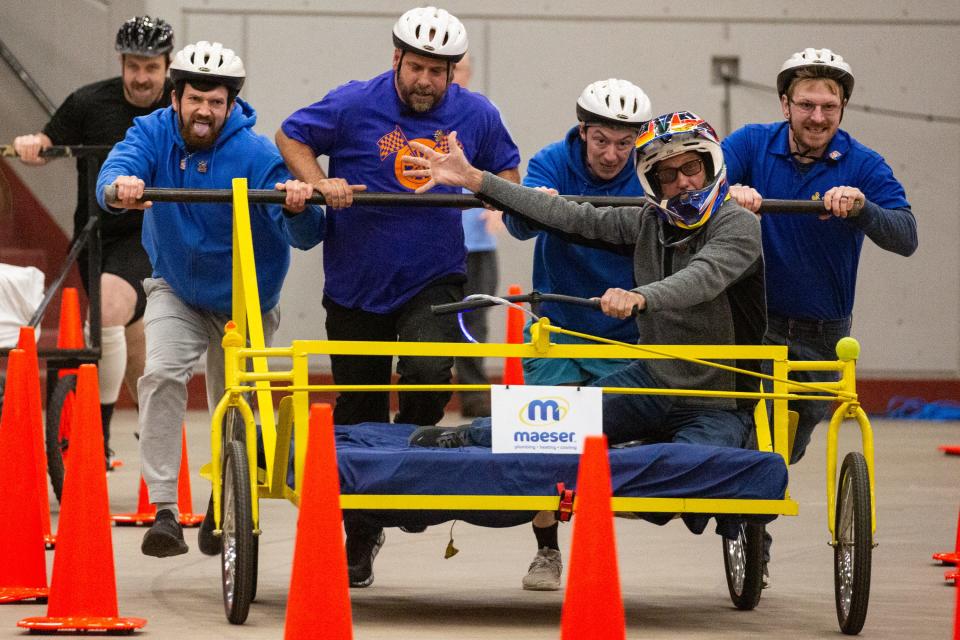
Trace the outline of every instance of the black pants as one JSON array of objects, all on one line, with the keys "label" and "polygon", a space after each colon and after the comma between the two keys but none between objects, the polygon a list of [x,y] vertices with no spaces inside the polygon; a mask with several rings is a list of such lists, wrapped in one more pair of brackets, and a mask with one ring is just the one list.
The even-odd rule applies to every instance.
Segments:
[{"label": "black pants", "polygon": [[[347,309],[324,296],[323,304],[327,312],[326,330],[329,340],[428,342],[462,342],[455,314],[436,316],[430,312],[430,305],[460,301],[463,291],[461,283],[442,283],[428,286],[399,309],[387,314],[379,314],[357,309]],[[392,371],[392,356],[345,356],[331,356],[334,384],[390,384]],[[364,422],[389,422],[389,393],[361,392],[345,392],[338,396],[334,411],[334,423],[339,424],[356,424]],[[442,419],[445,407],[451,396],[451,392],[411,392],[400,394],[396,422],[432,426]],[[400,384],[450,384],[454,357],[416,357],[398,357],[397,370]]]},{"label": "black pants", "polygon": [[[498,287],[498,270],[497,255],[495,251],[480,251],[467,253],[467,281],[464,287],[464,295],[480,294],[495,295]],[[484,359],[479,357],[472,358],[458,357],[455,365],[459,383],[467,384],[487,384],[489,381],[484,368]],[[464,324],[469,332],[478,342],[483,343],[487,341],[489,307],[485,307],[463,314]],[[489,394],[485,392],[460,392],[462,406],[488,402]]]}]

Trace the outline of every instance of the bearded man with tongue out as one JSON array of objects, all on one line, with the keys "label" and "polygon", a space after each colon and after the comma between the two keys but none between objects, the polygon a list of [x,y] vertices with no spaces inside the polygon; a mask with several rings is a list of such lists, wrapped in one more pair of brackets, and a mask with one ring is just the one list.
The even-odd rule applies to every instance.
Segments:
[{"label": "bearded man with tongue out", "polygon": [[[290,264],[290,246],[308,250],[323,239],[323,212],[319,207],[305,206],[313,186],[291,178],[274,144],[251,130],[256,121],[256,111],[238,95],[246,76],[241,58],[221,44],[201,41],[178,52],[169,70],[174,84],[171,106],[135,120],[123,141],[115,146],[101,169],[97,184],[98,202],[109,212],[123,216],[128,210],[145,210],[142,239],[154,271],[144,283],[147,299],[145,318],[147,357],[144,374],[138,382],[141,465],[151,501],[157,508],[156,521],[143,538],[142,553],[159,558],[188,552],[178,520],[177,497],[181,447],[181,427],[186,409],[186,385],[199,358],[207,352],[206,380],[208,402],[212,408],[224,393],[224,357],[220,342],[232,309],[232,207],[230,203],[142,202],[144,187],[230,189],[233,177],[246,177],[251,189],[276,189],[287,192],[284,205],[251,205],[250,214],[265,338],[268,344],[278,325],[280,288]],[[201,526],[200,547],[204,553],[220,553],[216,538],[211,537],[212,517]],[[107,200],[106,187],[115,186],[115,200]]]}]

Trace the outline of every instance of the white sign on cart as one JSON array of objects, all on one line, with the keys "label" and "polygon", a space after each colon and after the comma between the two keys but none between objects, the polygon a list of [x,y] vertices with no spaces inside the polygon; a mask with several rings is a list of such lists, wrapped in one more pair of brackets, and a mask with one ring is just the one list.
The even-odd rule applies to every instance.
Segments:
[{"label": "white sign on cart", "polygon": [[578,454],[582,452],[585,436],[602,434],[602,389],[593,387],[504,385],[492,385],[492,453],[525,453]]}]

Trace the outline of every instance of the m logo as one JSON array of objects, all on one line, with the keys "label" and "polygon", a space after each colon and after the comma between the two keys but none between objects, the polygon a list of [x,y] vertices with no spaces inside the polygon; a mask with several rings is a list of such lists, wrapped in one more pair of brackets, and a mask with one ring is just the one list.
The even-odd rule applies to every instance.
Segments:
[{"label": "m logo", "polygon": [[569,412],[569,405],[566,399],[561,397],[547,397],[533,400],[521,407],[519,418],[522,423],[529,426],[546,426],[556,424],[562,421]]}]

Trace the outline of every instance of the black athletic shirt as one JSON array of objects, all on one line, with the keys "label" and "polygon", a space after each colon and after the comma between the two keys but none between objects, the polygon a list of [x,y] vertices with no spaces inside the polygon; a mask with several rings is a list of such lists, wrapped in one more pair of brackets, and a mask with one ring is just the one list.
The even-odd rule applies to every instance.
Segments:
[{"label": "black athletic shirt", "polygon": [[[136,107],[127,102],[124,96],[122,78],[116,77],[84,86],[72,93],[57,110],[42,132],[56,145],[113,145],[124,138],[135,117],[147,115],[157,109],[168,106],[173,85],[170,80],[166,80],[161,99],[151,107],[143,108]],[[102,226],[101,235],[105,240],[132,234],[141,235],[143,212],[131,211],[122,215],[105,213],[101,216]],[[88,220],[88,180],[96,181],[97,176],[87,176],[84,159],[78,159],[78,191],[77,206],[74,216],[74,236],[81,230]]]}]

